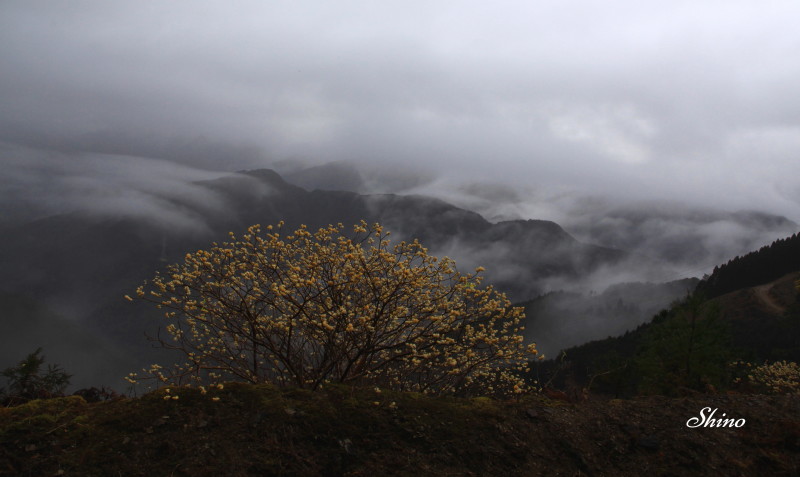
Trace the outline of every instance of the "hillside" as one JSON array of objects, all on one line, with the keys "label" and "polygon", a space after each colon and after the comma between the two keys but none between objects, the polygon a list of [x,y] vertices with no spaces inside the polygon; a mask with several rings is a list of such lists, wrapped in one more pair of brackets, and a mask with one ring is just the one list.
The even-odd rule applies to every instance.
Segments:
[{"label": "hillside", "polygon": [[[800,399],[796,396],[710,395],[672,400],[660,397],[569,404],[532,395],[517,402],[499,402],[484,398],[442,398],[333,386],[317,392],[231,384],[202,396],[197,390],[171,389],[169,395],[180,399],[166,399],[163,390],[138,398],[89,404],[75,396],[0,409],[0,475],[172,476],[322,475],[326,476],[391,475],[395,476],[560,475],[683,475],[796,476],[800,454]],[[741,428],[687,428],[686,421],[707,406],[745,422]]]},{"label": "hillside", "polygon": [[794,234],[789,237],[777,240],[766,246],[742,256],[738,256],[724,264],[715,268],[711,276],[699,285],[697,289],[710,298],[716,297],[745,287],[751,287],[768,283],[788,273],[800,270],[800,235]]},{"label": "hillside", "polygon": [[733,343],[738,349],[743,358],[760,361],[790,360],[800,362],[800,297],[795,285],[800,278],[800,272],[792,272],[767,283],[740,289],[720,296],[713,300],[720,304],[722,316],[731,326]]},{"label": "hillside", "polygon": [[574,292],[554,292],[543,295],[536,299],[516,304],[525,308],[525,338],[537,342],[537,348],[547,356],[555,356],[563,349],[579,345],[594,340],[620,335],[649,321],[656,313],[682,298],[697,285],[698,279],[685,279],[664,283],[625,283],[613,285],[601,293],[585,294]]},{"label": "hillside", "polygon": [[[649,322],[621,335],[591,342],[564,350],[562,354],[540,365],[537,373],[543,381],[551,381],[554,386],[565,388],[591,387],[591,392],[614,396],[629,396],[650,392],[684,395],[711,387],[723,390],[730,387],[735,372],[727,364],[737,360],[759,363],[783,360],[800,362],[800,294],[796,287],[800,272],[792,272],[772,281],[738,289],[707,300],[698,292],[658,314]],[[678,374],[680,361],[693,362],[704,370],[697,369],[692,382],[684,381],[679,387],[647,387],[648,377],[666,382],[665,378],[649,371],[655,358],[661,363],[659,373]],[[686,335],[689,325],[684,319],[691,311],[693,301],[698,319],[694,338],[696,342],[694,352]]]}]

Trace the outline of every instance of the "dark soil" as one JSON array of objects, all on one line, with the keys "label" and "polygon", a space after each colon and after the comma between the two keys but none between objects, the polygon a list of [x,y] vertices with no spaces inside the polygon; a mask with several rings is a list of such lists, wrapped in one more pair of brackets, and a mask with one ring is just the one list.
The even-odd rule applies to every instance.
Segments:
[{"label": "dark soil", "polygon": [[[137,398],[88,404],[78,396],[39,401],[0,410],[0,475],[27,476],[280,476],[480,476],[582,476],[679,476],[683,475],[774,476],[800,476],[800,396],[728,395],[700,395],[684,398],[647,397],[630,400],[591,401],[574,404],[533,396],[506,403],[485,398],[434,398],[420,395],[333,386],[317,392],[235,384],[201,395],[197,389],[177,388],[159,391]],[[713,418],[745,419],[743,427],[687,428],[687,421],[707,407],[718,410]]]}]

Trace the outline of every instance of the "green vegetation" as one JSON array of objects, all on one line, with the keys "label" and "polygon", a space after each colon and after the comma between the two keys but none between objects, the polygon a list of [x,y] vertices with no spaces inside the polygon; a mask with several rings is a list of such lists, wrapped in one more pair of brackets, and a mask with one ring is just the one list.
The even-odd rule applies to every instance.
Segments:
[{"label": "green vegetation", "polygon": [[[540,380],[557,388],[586,387],[591,393],[616,397],[632,397],[643,394],[658,394],[668,396],[679,396],[725,390],[743,390],[741,384],[733,381],[744,377],[728,364],[740,361],[761,365],[765,362],[800,362],[800,295],[794,285],[794,275],[789,274],[762,290],[742,289],[711,300],[704,300],[698,291],[656,315],[651,321],[620,336],[592,342],[565,350],[560,359],[542,363],[537,371]],[[764,302],[760,296],[767,293],[776,295],[785,308],[780,312]],[[757,386],[746,389],[754,392],[764,387]]]},{"label": "green vegetation", "polygon": [[[660,312],[649,322],[619,336],[587,343],[563,351],[559,359],[541,363],[535,374],[541,381],[557,388],[571,388],[606,396],[629,397],[645,394],[676,396],[727,390],[758,392],[772,392],[776,389],[791,390],[799,386],[795,365],[800,359],[800,236],[795,234],[717,268],[709,278],[699,283],[696,290],[685,299]],[[758,372],[751,378],[739,368],[747,363]]]},{"label": "green vegetation", "polygon": [[46,359],[42,354],[42,348],[38,348],[15,366],[6,369],[0,373],[6,380],[7,389],[0,387],[0,403],[7,405],[14,405],[36,399],[49,398],[63,395],[64,391],[69,384],[71,376],[57,365],[48,365],[45,372],[43,368]]},{"label": "green vegetation", "polygon": [[711,276],[698,285],[698,289],[710,298],[716,297],[742,288],[755,286],[773,281],[790,272],[800,271],[800,234],[795,234],[790,237],[778,240],[769,245],[740,257],[736,257],[725,264],[715,268]]},{"label": "green vegetation", "polygon": [[642,344],[633,364],[638,371],[640,379],[640,392],[647,394],[674,395],[683,389],[704,390],[720,388],[728,383],[727,364],[731,358],[731,343],[729,331],[719,316],[719,307],[713,303],[707,303],[700,294],[696,294],[689,297],[674,309],[669,319],[654,321],[645,334]]}]

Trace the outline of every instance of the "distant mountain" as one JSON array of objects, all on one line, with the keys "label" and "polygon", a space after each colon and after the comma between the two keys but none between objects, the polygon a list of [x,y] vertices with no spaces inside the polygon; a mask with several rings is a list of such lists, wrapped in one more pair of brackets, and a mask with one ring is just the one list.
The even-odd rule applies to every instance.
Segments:
[{"label": "distant mountain", "polygon": [[462,270],[468,271],[478,266],[486,266],[488,280],[517,300],[540,295],[549,280],[576,281],[600,268],[619,265],[630,256],[622,251],[578,242],[554,222],[532,220],[490,223],[477,214],[428,197],[387,194],[367,195],[344,191],[307,190],[289,183],[272,170],[255,170],[199,184],[211,198],[223,204],[212,210],[204,202],[170,199],[170,207],[182,213],[181,221],[140,217],[101,218],[79,212],[49,217],[9,228],[0,241],[0,255],[8,265],[0,274],[0,289],[63,298],[61,306],[72,297],[78,303],[87,301],[80,290],[122,289],[121,284],[142,280],[163,263],[178,261],[187,250],[206,247],[213,241],[226,240],[228,231],[241,232],[254,223],[269,224],[284,221],[290,230],[304,223],[313,229],[332,223],[356,224],[361,220],[382,222],[399,239],[418,239],[435,254],[446,254],[455,259]]},{"label": "distant mountain", "polygon": [[694,272],[698,273],[735,256],[760,247],[779,237],[785,237],[798,231],[798,224],[784,217],[755,211],[727,212],[669,203],[643,203],[619,207],[587,206],[585,210],[575,212],[563,225],[580,240],[634,252],[645,253],[650,256],[689,269],[699,267]]},{"label": "distant mountain", "polygon": [[362,162],[357,164],[351,161],[336,161],[315,165],[304,165],[296,160],[275,162],[272,168],[289,182],[310,191],[318,189],[323,190],[338,190],[362,193],[405,193],[410,190],[433,181],[433,176],[417,169],[411,170],[405,167],[393,167],[385,164],[379,165]]},{"label": "distant mountain", "polygon": [[365,180],[361,173],[354,164],[343,162],[332,162],[316,166],[314,166],[283,174],[287,181],[309,190],[321,189],[324,190],[341,190],[361,193],[366,192],[366,187]]},{"label": "distant mountain", "polygon": [[[579,241],[621,250],[671,265],[675,273],[664,273],[655,280],[667,281],[690,276],[701,276],[713,266],[800,230],[799,225],[783,216],[753,210],[727,211],[672,201],[645,201],[617,204],[601,198],[580,198],[560,204],[564,216],[559,222],[570,235]],[[338,161],[315,166],[299,167],[293,163],[286,166],[285,180],[310,190],[344,190],[362,193],[373,191],[403,191],[415,186],[425,186],[426,177],[392,170],[391,180],[384,171],[344,161]],[[527,201],[535,204],[537,199],[528,197],[512,186],[487,182],[476,182],[444,190],[431,187],[424,188],[431,196],[441,198],[459,207],[478,212],[493,222],[519,217],[521,211],[528,210]],[[612,282],[641,280],[641,276],[613,277]],[[605,286],[610,280],[600,280]]]},{"label": "distant mountain", "polygon": [[[480,265],[487,267],[485,278],[516,301],[540,295],[553,283],[578,285],[585,277],[635,263],[644,269],[658,269],[653,263],[618,250],[580,243],[553,222],[532,220],[491,223],[475,213],[429,197],[393,195],[364,195],[353,192],[317,190],[310,191],[289,183],[273,171],[264,169],[233,174],[214,180],[195,183],[190,195],[152,198],[148,203],[161,203],[160,209],[127,210],[125,214],[113,215],[77,211],[21,223],[7,224],[0,240],[0,292],[23,295],[104,336],[120,346],[134,346],[128,354],[138,367],[150,352],[144,350],[143,331],[154,334],[160,320],[160,312],[127,302],[122,297],[167,264],[181,261],[186,252],[210,246],[212,241],[226,241],[229,230],[240,234],[248,225],[284,222],[289,231],[303,223],[313,229],[332,223],[355,224],[362,220],[384,224],[396,240],[418,238],[436,255],[447,255],[455,259],[460,269],[467,272]],[[1,346],[20,337],[4,333]],[[31,351],[39,345],[30,342]]]}]

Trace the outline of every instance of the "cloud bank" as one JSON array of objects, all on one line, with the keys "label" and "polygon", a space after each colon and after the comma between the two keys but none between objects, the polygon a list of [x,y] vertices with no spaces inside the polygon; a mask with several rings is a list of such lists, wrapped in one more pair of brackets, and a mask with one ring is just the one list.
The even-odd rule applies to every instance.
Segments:
[{"label": "cloud bank", "polygon": [[[348,161],[403,170],[423,170],[459,187],[482,179],[516,187],[531,187],[545,195],[572,194],[610,196],[625,200],[675,200],[733,210],[744,208],[767,210],[799,220],[800,97],[795,94],[800,68],[794,58],[800,46],[800,32],[794,27],[800,5],[787,0],[758,4],[746,1],[645,3],[626,0],[543,2],[416,2],[369,4],[358,2],[296,2],[285,4],[254,2],[80,2],[7,1],[0,6],[0,61],[5,66],[0,82],[0,140],[47,150],[161,159],[196,168],[229,171],[289,161]],[[48,166],[41,174],[54,175],[59,171]],[[74,158],[61,156],[51,160],[62,163]]]}]

